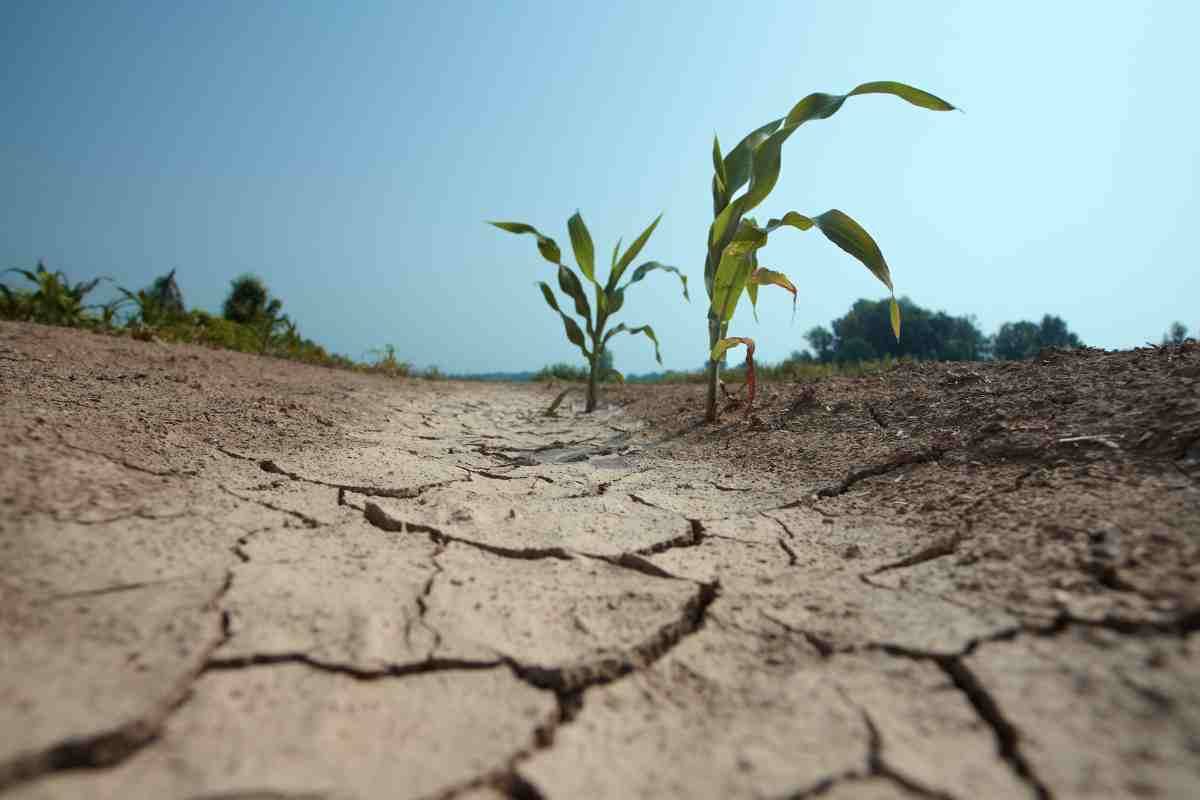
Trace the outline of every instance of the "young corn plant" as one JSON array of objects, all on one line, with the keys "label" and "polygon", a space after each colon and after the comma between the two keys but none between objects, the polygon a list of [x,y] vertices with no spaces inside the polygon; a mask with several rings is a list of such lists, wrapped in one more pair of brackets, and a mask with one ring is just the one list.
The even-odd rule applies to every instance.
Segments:
[{"label": "young corn plant", "polygon": [[[661,213],[622,253],[620,240],[613,249],[609,276],[602,284],[595,275],[595,252],[591,236],[580,214],[576,212],[567,223],[573,251],[580,271],[594,289],[595,314],[582,282],[572,269],[562,263],[561,251],[556,242],[528,224],[514,222],[489,222],[494,226],[513,234],[530,234],[536,237],[538,249],[543,258],[556,266],[559,287],[574,303],[575,312],[584,323],[583,328],[561,309],[550,286],[544,282],[537,283],[547,303],[562,319],[567,339],[581,350],[589,366],[586,412],[592,412],[597,405],[596,389],[604,353],[609,340],[618,333],[643,334],[653,342],[657,361],[661,366],[662,360],[657,337],[650,325],[629,328],[623,323],[607,329],[609,321],[623,307],[627,289],[657,269],[674,273],[681,279],[684,300],[689,300],[686,277],[678,268],[655,261],[646,261],[635,268],[626,282],[621,284],[622,277],[643,248],[661,219]],[[619,381],[621,376],[613,370]]]},{"label": "young corn plant", "polygon": [[[31,293],[23,293],[23,301],[27,318],[35,322],[52,325],[73,326],[84,324],[88,318],[85,313],[84,298],[103,280],[110,280],[105,277],[71,284],[62,271],[49,272],[39,260],[34,271],[16,268],[3,271],[0,275],[12,272],[23,276],[36,287]],[[0,290],[4,294],[6,306],[18,306],[18,294],[5,287]]]},{"label": "young corn plant", "polygon": [[876,242],[853,218],[836,208],[811,217],[791,211],[761,227],[748,213],[760,205],[774,189],[780,175],[782,146],[799,127],[808,121],[827,118],[837,112],[849,97],[870,94],[890,94],[926,110],[951,111],[955,106],[931,94],[903,83],[886,81],[861,84],[845,95],[814,93],[803,98],[784,116],[755,129],[724,157],[714,135],[712,189],[715,218],[709,230],[704,282],[710,301],[708,313],[709,337],[706,420],[716,421],[720,362],[728,349],[744,345],[747,349],[748,412],[752,406],[755,392],[754,341],[744,337],[728,337],[728,326],[744,290],[756,310],[758,287],[776,285],[792,293],[794,309],[797,289],[784,273],[759,266],[757,251],[766,245],[770,233],[784,226],[806,231],[816,227],[832,242],[862,263],[892,292],[891,326],[898,341],[900,333],[900,315],[888,266]]}]

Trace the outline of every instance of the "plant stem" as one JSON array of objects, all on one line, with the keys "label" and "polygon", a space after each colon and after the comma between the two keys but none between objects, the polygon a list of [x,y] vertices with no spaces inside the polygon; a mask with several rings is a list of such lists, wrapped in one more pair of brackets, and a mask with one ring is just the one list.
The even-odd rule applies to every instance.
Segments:
[{"label": "plant stem", "polygon": [[[707,380],[706,421],[715,422],[717,418],[717,388],[719,377],[720,363],[710,359],[708,365]],[[723,336],[723,327],[718,320],[710,317],[709,322],[709,352]]]},{"label": "plant stem", "polygon": [[598,373],[600,362],[600,353],[594,353],[590,363],[589,379],[585,412],[590,413],[594,411],[597,403],[597,397],[596,397]]}]

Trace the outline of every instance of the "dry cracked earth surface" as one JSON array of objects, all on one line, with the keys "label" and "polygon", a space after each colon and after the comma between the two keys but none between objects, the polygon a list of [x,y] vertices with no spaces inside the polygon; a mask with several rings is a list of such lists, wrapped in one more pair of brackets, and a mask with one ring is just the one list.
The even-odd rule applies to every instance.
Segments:
[{"label": "dry cracked earth surface", "polygon": [[159,797],[204,800],[323,798],[1021,798],[1198,797],[1200,789],[1200,346],[1044,354],[1031,364],[908,364],[878,376],[766,387],[753,415],[731,406],[715,426],[700,421],[701,386],[628,387],[610,392],[600,413],[544,415],[554,388],[384,379],[184,346],[0,322],[0,792],[6,799]]}]

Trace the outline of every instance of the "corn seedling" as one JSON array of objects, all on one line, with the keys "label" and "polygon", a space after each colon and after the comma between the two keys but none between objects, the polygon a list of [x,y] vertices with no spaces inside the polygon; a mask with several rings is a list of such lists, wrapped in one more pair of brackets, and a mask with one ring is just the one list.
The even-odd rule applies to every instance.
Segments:
[{"label": "corn seedling", "polygon": [[62,271],[49,272],[40,261],[34,271],[14,268],[0,274],[16,273],[24,277],[37,287],[30,293],[16,293],[4,286],[2,290],[5,298],[5,305],[26,314],[26,318],[36,322],[53,325],[72,326],[83,324],[87,319],[84,313],[83,299],[106,277],[71,285]]},{"label": "corn seedling", "polygon": [[[661,213],[622,253],[620,240],[613,249],[609,277],[603,284],[596,278],[594,246],[589,232],[580,214],[576,212],[568,221],[568,230],[579,271],[594,287],[595,315],[579,276],[562,262],[561,251],[556,242],[528,224],[513,222],[489,222],[494,226],[513,234],[531,234],[536,236],[539,253],[557,268],[559,288],[572,299],[576,313],[584,323],[583,328],[561,309],[550,286],[544,282],[537,283],[547,303],[562,319],[567,339],[581,350],[589,366],[586,412],[592,412],[596,406],[596,388],[602,365],[602,357],[609,340],[618,333],[643,334],[653,342],[658,363],[662,363],[658,340],[650,324],[629,328],[623,323],[605,331],[609,321],[623,306],[626,292],[631,285],[640,281],[652,271],[659,270],[675,273],[681,280],[685,300],[689,300],[686,277],[677,268],[654,261],[644,262],[634,269],[629,280],[621,285],[621,279],[650,237],[661,219]],[[613,370],[614,377],[623,380],[619,373]]]},{"label": "corn seedling", "polygon": [[[898,341],[900,333],[900,313],[895,297],[889,268],[876,242],[853,218],[836,208],[811,217],[791,211],[761,227],[747,214],[765,200],[777,183],[781,169],[782,144],[805,122],[832,117],[852,95],[891,94],[919,107],[939,111],[954,110],[954,106],[934,95],[905,84],[887,81],[864,83],[843,96],[814,92],[798,102],[785,117],[771,121],[750,133],[724,157],[718,139],[714,136],[712,189],[715,218],[709,230],[704,284],[709,297],[709,352],[706,420],[715,421],[720,362],[726,351],[735,346],[747,347],[747,379],[750,402],[746,405],[748,414],[754,397],[753,340],[743,337],[727,337],[728,326],[744,290],[756,309],[758,287],[776,284],[792,294],[794,309],[798,290],[785,274],[759,266],[757,251],[766,245],[770,232],[785,226],[805,231],[816,227],[832,242],[862,263],[892,292],[890,323]],[[733,197],[745,185],[746,191]]]}]

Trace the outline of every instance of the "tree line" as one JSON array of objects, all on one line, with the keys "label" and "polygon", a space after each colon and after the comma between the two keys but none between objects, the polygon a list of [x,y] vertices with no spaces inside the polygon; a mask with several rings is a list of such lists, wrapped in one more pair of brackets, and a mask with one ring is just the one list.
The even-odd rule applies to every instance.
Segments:
[{"label": "tree line", "polygon": [[857,300],[845,315],[832,321],[830,327],[814,326],[804,336],[811,349],[793,354],[793,360],[826,363],[856,363],[888,357],[907,357],[925,360],[961,361],[989,360],[1020,360],[1034,357],[1043,348],[1079,348],[1085,345],[1061,317],[1046,313],[1039,323],[1025,320],[1003,323],[994,335],[988,336],[981,331],[973,316],[952,316],[943,311],[929,311],[903,296],[899,301],[904,322],[899,342],[892,336],[889,324],[890,300]]}]

